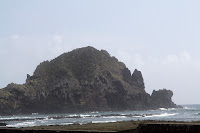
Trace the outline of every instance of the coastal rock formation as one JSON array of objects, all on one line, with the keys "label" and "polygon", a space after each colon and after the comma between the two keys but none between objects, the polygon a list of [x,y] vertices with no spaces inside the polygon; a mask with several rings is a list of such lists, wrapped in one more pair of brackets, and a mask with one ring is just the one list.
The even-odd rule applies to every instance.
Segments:
[{"label": "coastal rock formation", "polygon": [[152,98],[152,102],[156,105],[162,108],[175,108],[178,106],[175,104],[174,103],[171,98],[172,98],[173,94],[174,93],[170,90],[162,89],[163,90],[159,90],[157,91],[153,90],[151,97]]},{"label": "coastal rock formation", "polygon": [[22,85],[12,83],[0,90],[0,115],[19,114],[31,113],[35,112],[42,113],[60,113],[73,112],[96,111],[142,110],[155,109],[163,107],[177,107],[171,100],[172,92],[167,90],[154,92],[151,96],[146,92],[142,75],[137,69],[131,74],[130,70],[126,67],[124,63],[120,62],[114,57],[110,56],[108,52],[104,50],[98,50],[92,47],[86,47],[84,48],[76,49],[70,52],[65,53],[50,61],[44,61],[38,65],[32,76],[28,74],[27,75],[26,83]]},{"label": "coastal rock formation", "polygon": [[140,88],[144,89],[145,88],[143,79],[142,74],[141,72],[136,69],[135,70],[132,75],[133,82],[134,80],[138,85]]}]

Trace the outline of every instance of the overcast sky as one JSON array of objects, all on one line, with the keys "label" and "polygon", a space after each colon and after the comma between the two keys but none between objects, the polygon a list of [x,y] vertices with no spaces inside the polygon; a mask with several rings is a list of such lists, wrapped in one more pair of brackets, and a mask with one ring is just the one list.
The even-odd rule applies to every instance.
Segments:
[{"label": "overcast sky", "polygon": [[142,71],[147,92],[151,94],[154,89],[156,90],[164,88],[172,90],[174,93],[173,99],[175,103],[182,104],[193,104],[200,103],[200,24],[200,1],[198,0],[105,0],[0,0],[0,88],[4,88],[7,84],[12,82],[21,84],[25,82],[26,78],[26,74],[32,74],[39,63],[46,60],[50,60],[65,52],[78,48],[88,46],[92,46],[100,50],[101,49],[107,50],[110,54],[126,64],[127,67],[133,72],[136,68]]}]

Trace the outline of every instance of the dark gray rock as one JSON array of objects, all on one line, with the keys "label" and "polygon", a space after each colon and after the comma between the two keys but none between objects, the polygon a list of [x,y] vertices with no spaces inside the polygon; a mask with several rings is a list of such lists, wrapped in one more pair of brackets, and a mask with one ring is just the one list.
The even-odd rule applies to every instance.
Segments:
[{"label": "dark gray rock", "polygon": [[174,93],[170,90],[162,89],[163,90],[159,90],[157,91],[153,90],[151,97],[152,98],[152,102],[156,105],[161,108],[175,108],[178,106],[175,104],[174,103],[171,98],[172,98],[173,94]]},{"label": "dark gray rock", "polygon": [[136,68],[132,75],[132,80],[136,82],[138,86],[139,87],[143,89],[145,88],[143,77],[141,71],[138,71]]},{"label": "dark gray rock", "polygon": [[86,47],[84,48],[76,49],[68,53],[65,53],[50,61],[44,61],[38,65],[32,76],[27,75],[26,83],[22,85],[14,84],[10,84],[6,87],[0,90],[0,115],[13,114],[20,114],[36,112],[41,113],[55,113],[78,112],[91,111],[134,110],[143,110],[160,108],[161,103],[163,107],[173,107],[177,106],[171,101],[171,93],[153,93],[151,97],[144,89],[145,88],[142,73],[136,69],[131,76],[130,70],[126,67],[124,63],[118,61],[115,57],[111,57],[107,51],[103,50],[100,51],[92,47]]}]

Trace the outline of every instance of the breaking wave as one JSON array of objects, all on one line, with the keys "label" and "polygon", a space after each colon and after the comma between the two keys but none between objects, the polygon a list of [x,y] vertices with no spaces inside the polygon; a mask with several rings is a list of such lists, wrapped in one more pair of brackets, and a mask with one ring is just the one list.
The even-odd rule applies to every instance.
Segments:
[{"label": "breaking wave", "polygon": [[1,116],[0,119],[0,123],[6,123],[8,128],[9,127],[29,127],[33,126],[52,125],[64,125],[77,124],[96,123],[100,123],[115,122],[120,121],[141,120],[165,120],[170,121],[168,120],[181,121],[200,121],[200,105],[196,106],[189,106],[177,109],[171,108],[167,109],[165,108],[161,108],[157,110],[141,111],[132,111],[112,112],[113,111],[107,112],[90,112],[86,113],[68,114],[42,114],[35,114],[23,116]]}]

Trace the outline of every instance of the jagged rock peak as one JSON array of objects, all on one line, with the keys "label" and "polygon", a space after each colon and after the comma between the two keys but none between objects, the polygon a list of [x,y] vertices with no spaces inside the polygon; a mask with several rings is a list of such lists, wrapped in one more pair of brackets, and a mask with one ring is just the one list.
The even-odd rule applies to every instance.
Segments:
[{"label": "jagged rock peak", "polygon": [[139,71],[136,69],[135,69],[132,75],[132,80],[136,82],[140,88],[144,89],[145,87],[143,77],[141,71]]}]

